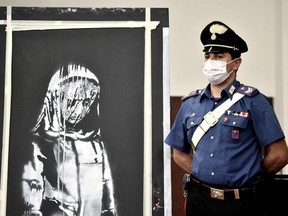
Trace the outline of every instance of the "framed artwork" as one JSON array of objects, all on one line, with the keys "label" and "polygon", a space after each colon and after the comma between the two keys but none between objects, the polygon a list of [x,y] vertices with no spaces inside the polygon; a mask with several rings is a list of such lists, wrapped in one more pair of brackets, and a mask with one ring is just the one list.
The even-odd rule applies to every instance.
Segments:
[{"label": "framed artwork", "polygon": [[1,215],[14,216],[46,216],[65,215],[69,216],[126,215],[169,215],[169,187],[170,152],[164,145],[163,140],[169,128],[169,117],[166,116],[169,102],[168,50],[169,34],[168,9],[164,8],[49,8],[1,7],[0,29],[1,111],[2,164],[1,173]]}]

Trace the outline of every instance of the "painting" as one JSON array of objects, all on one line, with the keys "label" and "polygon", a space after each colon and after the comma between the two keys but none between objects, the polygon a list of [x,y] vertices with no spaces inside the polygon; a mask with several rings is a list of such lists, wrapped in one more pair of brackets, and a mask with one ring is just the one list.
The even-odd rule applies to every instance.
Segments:
[{"label": "painting", "polygon": [[163,90],[167,83],[163,67],[163,32],[168,29],[168,8],[42,8],[8,7],[1,9],[3,13],[0,36],[1,40],[1,106],[6,114],[1,116],[3,141],[2,156],[3,165],[1,172],[1,213],[11,216],[54,216],[58,215],[75,216],[112,216],[147,215],[164,215],[164,190],[163,121],[163,98],[168,97]]}]

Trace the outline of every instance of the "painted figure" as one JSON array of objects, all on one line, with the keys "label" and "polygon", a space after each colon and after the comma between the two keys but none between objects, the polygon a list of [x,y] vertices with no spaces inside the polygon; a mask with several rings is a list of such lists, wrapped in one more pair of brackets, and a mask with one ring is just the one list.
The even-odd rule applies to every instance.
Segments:
[{"label": "painted figure", "polygon": [[[100,127],[96,126],[89,132],[82,122],[90,112],[95,112],[99,117],[99,108],[100,86],[97,77],[89,70],[82,65],[74,64],[70,64],[60,68],[52,77],[47,91],[42,110],[35,126],[32,130],[33,159],[24,166],[23,179],[23,196],[25,207],[25,211],[23,215],[28,216],[56,216],[60,215],[71,216],[117,216],[113,191],[113,184],[111,172],[104,144],[101,140]],[[96,106],[95,110],[91,109]]]}]

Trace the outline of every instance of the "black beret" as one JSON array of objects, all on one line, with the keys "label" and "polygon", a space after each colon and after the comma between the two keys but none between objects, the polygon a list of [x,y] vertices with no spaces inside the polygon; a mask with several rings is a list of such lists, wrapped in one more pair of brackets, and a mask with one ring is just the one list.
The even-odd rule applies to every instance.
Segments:
[{"label": "black beret", "polygon": [[238,53],[243,53],[248,51],[248,48],[246,42],[239,36],[229,27],[223,23],[219,21],[213,21],[205,27],[201,33],[200,37],[201,41],[204,46],[203,52],[228,52],[232,54],[235,52],[235,54]]}]

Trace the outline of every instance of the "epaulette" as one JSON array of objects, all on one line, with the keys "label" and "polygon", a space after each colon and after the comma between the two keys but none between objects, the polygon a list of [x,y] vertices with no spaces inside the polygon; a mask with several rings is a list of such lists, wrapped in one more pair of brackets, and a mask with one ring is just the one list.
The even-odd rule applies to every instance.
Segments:
[{"label": "epaulette", "polygon": [[182,97],[181,100],[183,101],[189,98],[199,95],[203,92],[203,89],[198,89],[196,90],[195,90],[191,92],[187,95]]},{"label": "epaulette", "polygon": [[259,91],[255,88],[250,86],[244,85],[242,85],[237,89],[237,93],[238,92],[245,95],[250,96],[255,92]]}]

